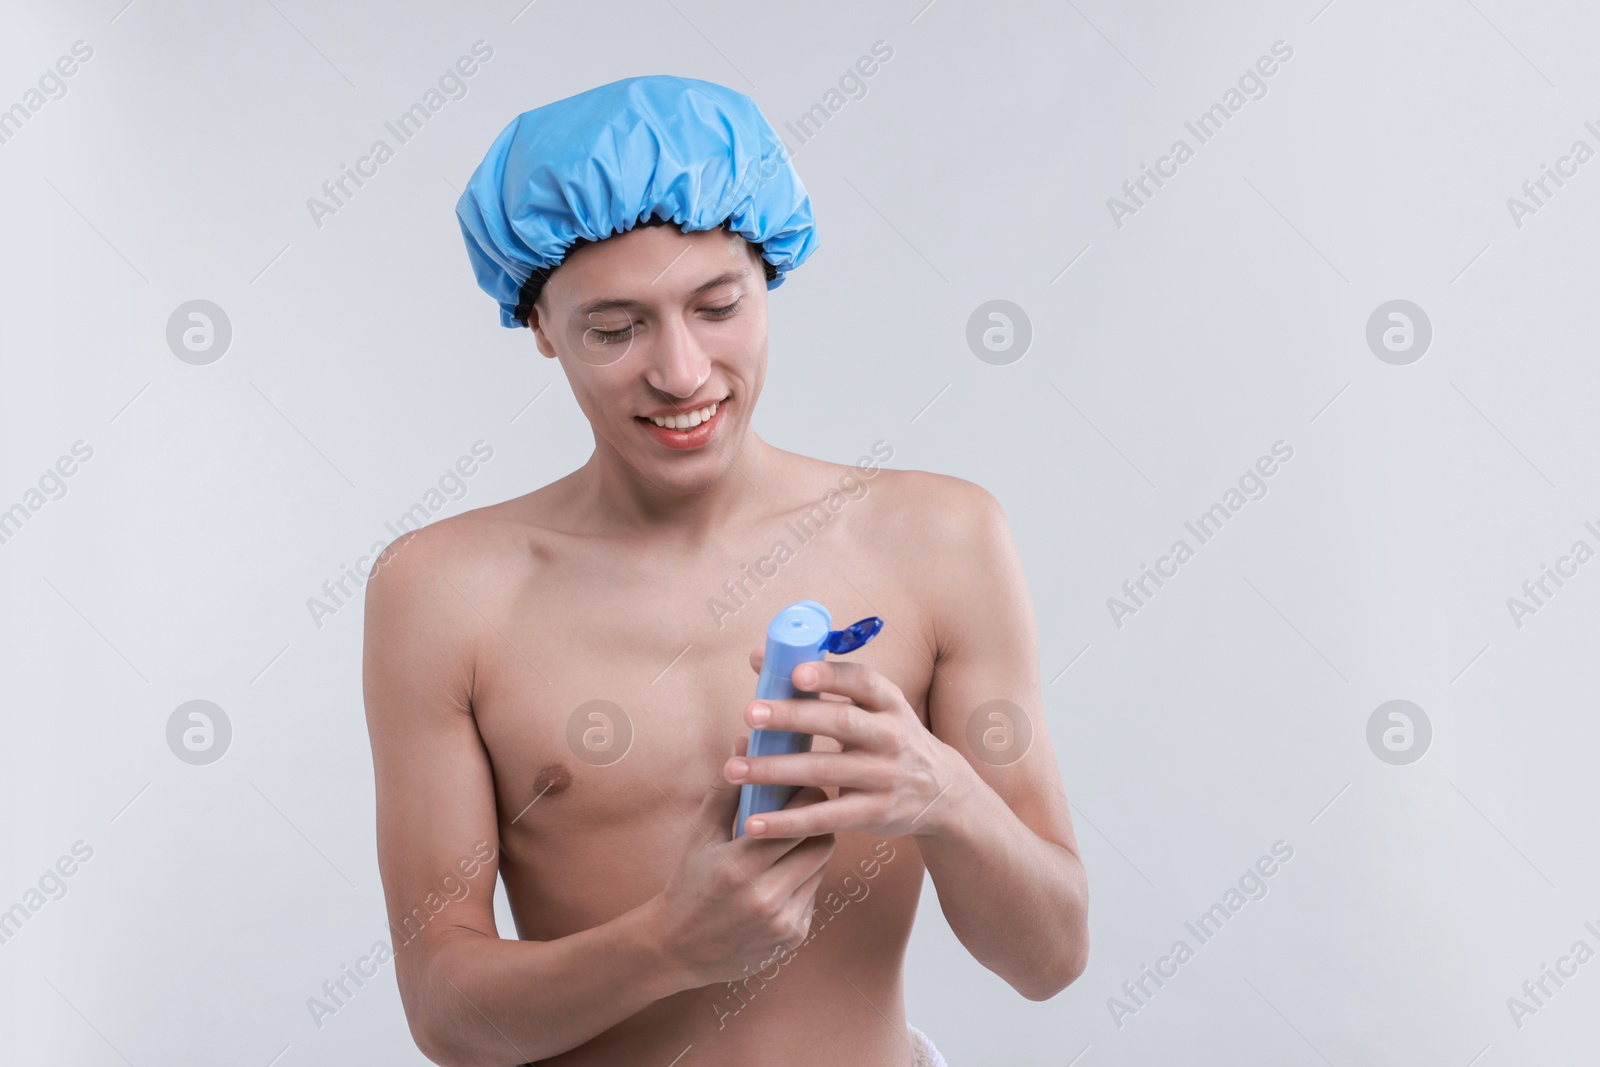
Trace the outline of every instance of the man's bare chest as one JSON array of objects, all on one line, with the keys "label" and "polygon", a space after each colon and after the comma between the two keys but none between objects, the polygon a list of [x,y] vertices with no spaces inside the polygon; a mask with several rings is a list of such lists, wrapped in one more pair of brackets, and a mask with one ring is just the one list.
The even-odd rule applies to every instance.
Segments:
[{"label": "man's bare chest", "polygon": [[[653,823],[672,808],[692,813],[735,739],[749,732],[742,717],[757,682],[749,654],[762,646],[771,615],[797,599],[815,599],[828,606],[838,627],[876,613],[887,620],[885,633],[851,658],[870,664],[895,683],[923,717],[934,652],[912,591],[860,558],[819,552],[791,559],[780,567],[702,566],[667,575],[638,575],[624,566],[580,565],[530,584],[524,595],[511,597],[480,643],[473,685],[473,711],[493,767],[502,831],[525,831],[550,840]],[[816,751],[837,750],[831,738],[818,737]]]}]

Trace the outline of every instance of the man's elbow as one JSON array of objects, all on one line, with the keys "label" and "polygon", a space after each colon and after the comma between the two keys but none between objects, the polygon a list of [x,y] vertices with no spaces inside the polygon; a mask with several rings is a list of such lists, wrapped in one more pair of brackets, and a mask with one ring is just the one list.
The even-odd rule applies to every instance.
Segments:
[{"label": "man's elbow", "polygon": [[1039,1002],[1050,1000],[1078,979],[1086,969],[1088,957],[1088,940],[1086,931],[1069,945],[1051,969],[1040,975],[1033,981],[1016,987],[1019,993],[1030,1001]]},{"label": "man's elbow", "polygon": [[504,1067],[509,1061],[504,1057],[485,1058],[481,1050],[469,1048],[457,1024],[446,1020],[424,1018],[424,1013],[407,1011],[407,1018],[411,1035],[420,1052],[431,1062],[442,1067]]},{"label": "man's elbow", "polygon": [[1074,919],[1054,944],[1057,950],[1044,967],[1029,981],[1015,987],[1029,1001],[1041,1002],[1049,1000],[1077,980],[1086,970],[1089,953],[1089,932],[1087,918],[1087,894],[1085,885],[1077,898],[1076,906],[1068,909]]},{"label": "man's elbow", "polygon": [[408,1023],[412,1038],[418,1049],[428,1061],[441,1067],[470,1067],[470,1061],[462,1057],[459,1049],[452,1048],[433,1027],[415,1016],[408,1014]]},{"label": "man's elbow", "polygon": [[437,988],[429,995],[416,986],[443,987],[447,992],[451,987],[449,981],[435,961],[428,974],[418,983],[407,982],[403,975],[400,984],[404,1011],[411,1036],[418,1049],[429,1061],[442,1067],[501,1067],[506,1062],[503,1058],[487,1059],[463,1029],[460,1019],[442,1007],[444,999]]},{"label": "man's elbow", "polygon": [[435,1012],[408,1002],[405,1006],[405,1012],[411,1036],[418,1049],[429,1061],[442,1067],[478,1067],[479,1061],[472,1059],[459,1041],[459,1035],[454,1035],[450,1032],[453,1028]]},{"label": "man's elbow", "polygon": [[1030,980],[1020,984],[1012,983],[1018,992],[1030,1001],[1041,1002],[1052,998],[1081,977],[1087,966],[1090,942],[1088,920],[1089,895],[1086,875],[1075,854],[1063,848],[1073,867],[1072,887],[1058,912],[1063,918],[1063,925],[1052,940],[1055,951]]}]

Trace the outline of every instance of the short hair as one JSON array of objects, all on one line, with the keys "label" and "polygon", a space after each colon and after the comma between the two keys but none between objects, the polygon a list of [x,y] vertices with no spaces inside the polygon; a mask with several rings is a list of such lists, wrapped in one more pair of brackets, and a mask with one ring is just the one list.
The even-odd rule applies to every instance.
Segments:
[{"label": "short hair", "polygon": [[[533,307],[549,278],[561,264],[546,268],[535,268],[522,286],[514,313],[515,318],[527,327]],[[672,224],[671,220],[654,214],[636,224],[636,228]],[[765,281],[772,282],[777,276],[777,268],[762,256]],[[564,259],[577,249],[586,245],[598,243],[584,238],[577,238],[564,254]],[[731,232],[728,219],[724,221],[719,228],[725,231]]]}]

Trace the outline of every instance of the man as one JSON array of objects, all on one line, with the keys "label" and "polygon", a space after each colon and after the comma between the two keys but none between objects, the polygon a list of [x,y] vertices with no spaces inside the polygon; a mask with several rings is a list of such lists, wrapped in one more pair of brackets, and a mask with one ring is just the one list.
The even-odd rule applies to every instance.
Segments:
[{"label": "man", "polygon": [[[1031,1000],[1049,999],[1081,973],[1087,956],[1086,884],[1043,715],[1035,630],[1024,578],[999,504],[975,484],[927,473],[838,466],[774,448],[751,429],[766,369],[768,294],[816,245],[809,201],[776,135],[749,98],[704,81],[652,76],[614,83],[521,115],[496,141],[457,207],[478,281],[500,303],[503,324],[530,327],[540,354],[559,361],[595,436],[586,465],[535,492],[434,524],[388,547],[368,584],[364,681],[376,776],[379,855],[403,1002],[418,1047],[438,1064],[877,1065],[944,1062],[904,1015],[901,967],[926,868],[954,932],[978,960]],[[884,634],[851,657],[795,671],[794,684],[823,698],[759,704],[751,699],[768,619],[801,598],[823,602],[839,624],[873,614],[887,620]],[[731,833],[741,783],[802,785],[791,804]],[[816,734],[811,754],[740,759],[755,726]],[[503,877],[519,940],[500,939],[492,913],[494,876]]]}]

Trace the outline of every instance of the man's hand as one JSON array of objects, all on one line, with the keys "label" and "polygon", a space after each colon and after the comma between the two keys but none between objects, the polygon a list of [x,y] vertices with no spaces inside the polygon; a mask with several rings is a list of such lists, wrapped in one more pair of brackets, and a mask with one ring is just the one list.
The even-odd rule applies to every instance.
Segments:
[{"label": "man's hand", "polygon": [[[925,728],[899,688],[874,669],[861,663],[818,661],[800,666],[791,674],[796,689],[819,693],[819,699],[755,700],[745,709],[746,722],[754,728],[784,730],[833,737],[843,749],[837,753],[805,753],[729,759],[723,771],[730,782],[839,788],[839,797],[803,808],[750,817],[746,824],[747,836],[788,838],[856,829],[886,837],[935,833],[934,809],[946,791],[972,774],[966,760]],[[758,649],[750,659],[758,672],[763,653]]]},{"label": "man's hand", "polygon": [[[656,900],[663,950],[696,987],[738,979],[768,963],[776,952],[796,949],[807,939],[817,891],[836,843],[832,834],[797,834],[782,840],[774,833],[733,838],[740,788],[717,776],[693,818],[677,868]],[[802,789],[785,805],[786,813],[827,800],[819,789]],[[739,738],[734,751],[741,756],[747,750],[748,738]]]}]

